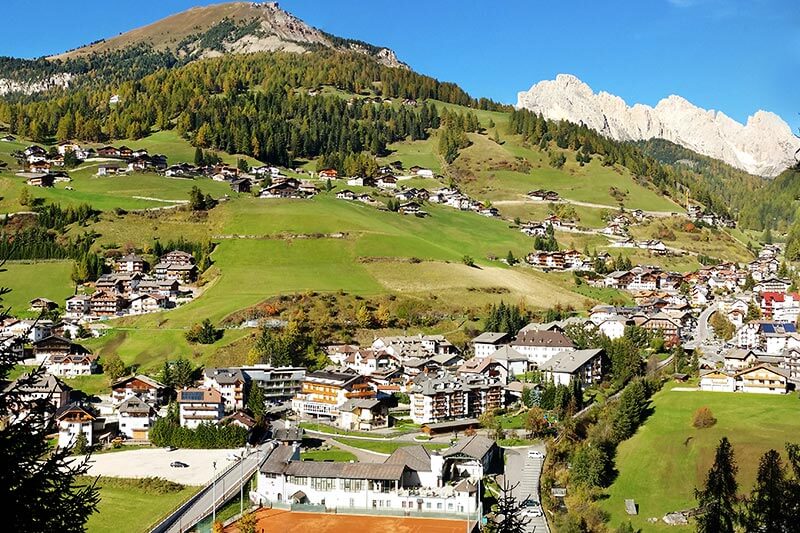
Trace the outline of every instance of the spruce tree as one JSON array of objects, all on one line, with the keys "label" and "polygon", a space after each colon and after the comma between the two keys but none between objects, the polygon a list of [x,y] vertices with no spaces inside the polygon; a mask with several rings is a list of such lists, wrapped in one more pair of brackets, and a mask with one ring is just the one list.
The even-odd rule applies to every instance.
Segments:
[{"label": "spruce tree", "polygon": [[775,450],[770,450],[761,457],[756,483],[747,502],[745,512],[742,521],[748,531],[757,531],[772,532],[791,531],[783,526],[791,526],[791,524],[784,524],[787,515],[790,511],[787,491],[786,470],[781,460],[780,454]]},{"label": "spruce tree", "polygon": [[[83,482],[80,477],[88,472],[88,462],[68,459],[72,452],[69,448],[50,449],[46,437],[56,431],[49,399],[32,400],[25,390],[42,378],[44,371],[41,365],[9,386],[0,388],[0,411],[7,421],[0,426],[0,489],[5,507],[12,511],[5,514],[4,531],[47,531],[73,533],[83,532],[88,518],[97,508],[99,494],[94,482]],[[12,369],[23,361],[11,350],[0,350],[0,380],[7,380]],[[10,290],[0,287],[0,318],[8,318],[7,308],[1,303]]]},{"label": "spruce tree", "polygon": [[732,447],[727,437],[723,437],[716,450],[714,463],[708,472],[704,488],[694,492],[701,512],[697,517],[697,533],[733,533],[737,517],[736,506],[738,485],[736,479],[737,468]]}]

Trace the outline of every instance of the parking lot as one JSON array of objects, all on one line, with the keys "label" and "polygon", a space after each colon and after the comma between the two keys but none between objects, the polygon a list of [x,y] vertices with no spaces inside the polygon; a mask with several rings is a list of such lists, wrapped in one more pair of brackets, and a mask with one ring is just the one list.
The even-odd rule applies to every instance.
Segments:
[{"label": "parking lot", "polygon": [[[210,481],[214,474],[213,461],[217,462],[217,471],[224,469],[231,463],[225,458],[235,450],[203,450],[181,449],[170,451],[160,448],[154,448],[98,454],[91,456],[89,475],[97,475],[128,478],[159,477],[186,485],[200,486]],[[188,464],[188,468],[177,468],[169,466],[173,461],[178,461]]]}]

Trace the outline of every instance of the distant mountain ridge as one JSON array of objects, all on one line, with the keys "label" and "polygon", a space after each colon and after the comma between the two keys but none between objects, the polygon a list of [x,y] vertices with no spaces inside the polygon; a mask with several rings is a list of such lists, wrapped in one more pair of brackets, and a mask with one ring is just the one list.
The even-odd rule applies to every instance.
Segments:
[{"label": "distant mountain ridge", "polygon": [[355,40],[336,37],[315,28],[279,7],[278,2],[231,2],[193,8],[165,18],[143,27],[131,30],[113,38],[107,39],[51,57],[55,59],[74,58],[94,53],[118,50],[134,45],[147,44],[158,50],[168,50],[178,54],[205,57],[227,53],[247,53],[265,51],[283,51],[303,53],[316,46],[357,52],[372,56],[379,62],[387,66],[408,68],[405,64],[399,61],[394,51]]},{"label": "distant mountain ridge", "polygon": [[51,57],[55,59],[65,59],[100,52],[117,50],[136,44],[147,44],[158,50],[168,50],[181,54],[204,57],[227,53],[243,53],[273,51],[281,51],[303,53],[316,46],[359,52],[373,57],[382,64],[391,67],[406,67],[392,50],[350,39],[336,37],[310,26],[290,13],[281,9],[277,2],[229,2],[193,8],[119,35]]},{"label": "distant mountain ridge", "polygon": [[613,139],[620,141],[640,141],[658,138],[670,141],[699,153],[725,162],[732,166],[763,177],[774,177],[795,163],[794,155],[800,148],[800,141],[781,118],[771,112],[757,111],[744,126],[719,111],[701,109],[680,96],[672,95],[660,101],[654,108],[640,103],[629,107],[622,98],[605,92],[596,93],[584,82],[572,75],[560,74],[553,80],[542,81],[532,86],[530,90],[519,92],[517,106],[533,111],[553,120],[564,120],[585,125]]},{"label": "distant mountain ridge", "polygon": [[88,80],[120,81],[142,77],[160,68],[172,68],[195,60],[229,54],[244,54],[258,52],[273,52],[308,53],[324,49],[362,54],[387,67],[409,69],[407,65],[399,60],[393,50],[356,40],[335,36],[313,27],[280,8],[277,2],[231,2],[193,8],[165,18],[148,25],[59,54],[35,60],[0,58],[0,96],[11,94],[31,95],[53,89],[79,86]]}]

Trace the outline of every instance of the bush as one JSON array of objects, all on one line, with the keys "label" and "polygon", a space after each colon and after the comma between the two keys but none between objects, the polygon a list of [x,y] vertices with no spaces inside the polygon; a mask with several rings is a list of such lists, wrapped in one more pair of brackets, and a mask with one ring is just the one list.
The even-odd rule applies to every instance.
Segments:
[{"label": "bush", "polygon": [[704,406],[696,410],[693,416],[693,426],[698,429],[702,429],[711,427],[716,424],[717,420],[713,415],[711,411],[708,407]]}]

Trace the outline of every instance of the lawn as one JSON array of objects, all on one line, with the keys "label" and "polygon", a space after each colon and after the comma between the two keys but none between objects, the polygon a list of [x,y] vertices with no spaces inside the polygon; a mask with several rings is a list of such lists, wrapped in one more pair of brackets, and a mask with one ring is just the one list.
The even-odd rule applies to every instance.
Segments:
[{"label": "lawn", "polygon": [[200,489],[198,487],[186,487],[179,491],[164,494],[145,492],[132,483],[127,487],[129,480],[121,479],[105,480],[101,478],[99,482],[101,500],[98,506],[98,512],[91,516],[87,524],[87,532],[92,533],[133,533],[146,532],[161,519]]},{"label": "lawn", "polygon": [[398,160],[402,162],[406,171],[413,166],[418,166],[430,169],[436,174],[441,174],[441,162],[437,155],[437,146],[438,142],[435,134],[428,138],[429,139],[416,141],[407,140],[387,145],[388,155],[379,159],[380,164],[388,164]]},{"label": "lawn", "polygon": [[378,453],[390,454],[399,448],[412,445],[421,444],[429,450],[440,450],[450,447],[446,444],[418,442],[418,443],[393,440],[387,441],[382,441],[361,439],[338,437],[333,441],[346,445]]},{"label": "lawn", "polygon": [[[127,139],[113,142],[114,147],[125,145],[134,149],[145,148],[151,154],[162,154],[167,156],[169,165],[181,162],[194,163],[195,148],[175,130],[156,131],[156,132],[144,138],[135,140]],[[244,159],[253,167],[262,164],[251,157],[212,150],[207,150],[220,156],[225,163],[235,165],[240,157]]]},{"label": "lawn", "polygon": [[[742,491],[749,492],[756,476],[759,459],[763,453],[772,448],[782,451],[785,443],[800,441],[800,402],[796,394],[781,396],[703,392],[683,392],[666,389],[655,395],[653,402],[654,412],[634,436],[618,447],[616,463],[619,475],[607,492],[609,497],[600,504],[610,513],[613,526],[631,519],[635,528],[641,528],[645,531],[690,530],[646,523],[647,517],[663,517],[667,512],[690,508],[696,505],[693,490],[702,485],[713,460],[714,451],[721,437],[727,436],[733,446],[739,470],[738,481]],[[712,428],[699,430],[692,427],[691,422],[694,411],[701,406],[708,406],[718,421]],[[625,498],[634,498],[639,506],[639,516],[629,517],[624,510]]]},{"label": "lawn", "polygon": [[308,461],[325,461],[344,462],[357,461],[357,457],[350,452],[336,448],[333,448],[328,450],[306,450],[301,452],[301,460]]},{"label": "lawn", "polygon": [[3,305],[9,307],[16,316],[35,316],[36,313],[28,311],[31,299],[39,297],[47,298],[56,302],[63,308],[65,299],[74,293],[74,288],[70,277],[72,269],[72,261],[7,262],[3,267],[7,271],[0,273],[0,284],[13,290],[3,297]]}]

